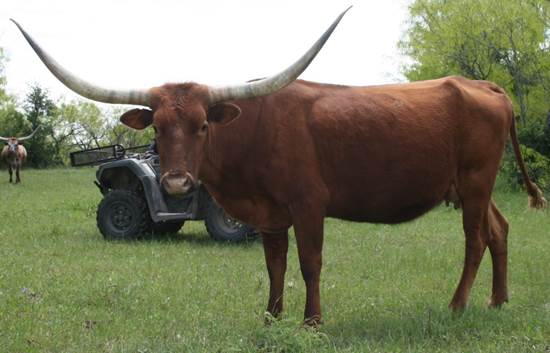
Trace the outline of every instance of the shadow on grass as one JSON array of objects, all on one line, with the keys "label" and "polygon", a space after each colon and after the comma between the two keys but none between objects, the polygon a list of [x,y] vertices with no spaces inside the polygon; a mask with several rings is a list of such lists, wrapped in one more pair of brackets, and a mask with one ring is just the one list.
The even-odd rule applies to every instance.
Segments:
[{"label": "shadow on grass", "polygon": [[109,240],[116,243],[133,244],[139,244],[156,243],[191,244],[202,247],[214,247],[222,245],[224,246],[243,247],[247,247],[258,246],[261,242],[261,236],[252,237],[242,242],[226,242],[213,240],[207,233],[199,232],[193,232],[187,233],[183,233],[153,234],[148,236],[130,240]]},{"label": "shadow on grass", "polygon": [[510,313],[505,310],[497,310],[484,307],[471,307],[460,313],[454,313],[445,307],[431,308],[412,308],[408,310],[393,308],[384,311],[368,312],[368,308],[349,313],[345,320],[340,320],[321,330],[331,337],[331,340],[336,347],[347,347],[350,341],[370,342],[381,347],[404,346],[416,349],[422,348],[428,350],[438,348],[459,346],[463,348],[468,347],[470,343],[477,345],[503,334],[507,330],[514,332],[513,328],[501,323],[509,319]]},{"label": "shadow on grass", "polygon": [[137,241],[148,243],[146,242],[175,243],[186,243],[195,244],[199,245],[206,246],[214,242],[213,241],[208,234],[200,232],[195,232],[191,233],[184,233],[186,234],[178,233],[158,234],[154,234],[142,239]]}]

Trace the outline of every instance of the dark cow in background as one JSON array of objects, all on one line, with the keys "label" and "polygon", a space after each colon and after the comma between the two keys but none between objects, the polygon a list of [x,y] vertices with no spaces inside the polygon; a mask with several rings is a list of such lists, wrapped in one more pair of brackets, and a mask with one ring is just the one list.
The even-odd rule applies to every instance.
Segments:
[{"label": "dark cow in background", "polygon": [[76,92],[91,99],[104,102],[143,105],[151,109],[132,109],[120,117],[123,123],[139,130],[151,125],[155,128],[162,173],[161,184],[170,195],[184,194],[199,178],[221,206],[231,215],[261,230],[270,284],[268,311],[276,316],[283,310],[283,293],[288,244],[288,228],[294,226],[301,270],[306,286],[305,321],[313,325],[321,321],[319,281],[321,273],[324,217],[334,217],[348,220],[392,224],[409,221],[427,212],[455,192],[462,207],[466,246],[463,273],[450,305],[455,310],[464,308],[483,254],[488,246],[493,260],[493,284],[490,305],[498,306],[507,301],[507,244],[508,224],[491,199],[491,193],[507,139],[510,135],[533,208],[545,207],[546,202],[537,186],[528,179],[518,147],[512,105],[504,91],[493,83],[453,77],[415,83],[365,87],[353,87],[315,83],[295,79],[311,62],[341,18],[343,14],[299,61],[275,76],[235,86],[215,87],[195,83],[167,84],[147,90],[120,91],[96,87],[69,73],[40,48],[24,30],[19,27],[37,54],[55,76]]},{"label": "dark cow in background", "polygon": [[9,182],[12,183],[12,177],[13,171],[15,171],[16,177],[15,183],[19,183],[21,181],[20,176],[20,170],[27,157],[27,152],[25,147],[20,143],[33,137],[37,131],[39,127],[37,127],[30,135],[23,137],[15,138],[17,137],[12,137],[8,138],[0,136],[0,141],[4,141],[6,144],[2,150],[0,157],[5,160],[8,165],[8,169],[10,177]]}]

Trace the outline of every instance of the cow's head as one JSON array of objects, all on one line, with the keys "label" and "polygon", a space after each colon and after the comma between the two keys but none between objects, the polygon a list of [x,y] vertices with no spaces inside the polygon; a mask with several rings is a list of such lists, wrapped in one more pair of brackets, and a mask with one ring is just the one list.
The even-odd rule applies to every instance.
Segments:
[{"label": "cow's head", "polygon": [[8,156],[15,154],[17,151],[17,150],[19,143],[17,138],[2,138],[3,142],[4,140],[7,147],[7,150]]},{"label": "cow's head", "polygon": [[194,83],[186,83],[184,84],[168,84],[150,90],[150,109],[144,109],[138,108],[130,110],[121,116],[121,121],[126,125],[135,129],[143,129],[151,125],[155,131],[156,146],[160,157],[161,173],[161,184],[168,193],[175,195],[184,193],[196,183],[210,129],[213,124],[226,125],[240,116],[240,108],[233,104],[225,102],[212,102],[212,89],[206,86]]},{"label": "cow's head", "polygon": [[52,73],[68,87],[77,93],[90,99],[107,103],[130,104],[145,106],[150,109],[133,109],[122,115],[121,121],[128,126],[137,129],[143,129],[152,125],[155,130],[162,175],[161,180],[162,186],[169,194],[178,195],[185,193],[197,180],[201,162],[209,132],[209,127],[213,124],[228,124],[240,115],[240,108],[227,101],[256,97],[270,94],[290,84],[304,71],[322,47],[349,8],[348,7],[332,24],[310,49],[295,63],[280,73],[270,77],[240,85],[217,87],[202,85],[194,83],[169,84],[145,90],[132,90],[124,91],[101,88],[84,81],[63,68],[48,54],[14,21],[36,53]]},{"label": "cow's head", "polygon": [[16,154],[18,149],[19,144],[33,137],[37,131],[39,127],[37,127],[30,135],[22,137],[16,138],[18,137],[10,137],[8,138],[0,136],[0,141],[4,141],[8,148],[7,149],[8,156]]}]

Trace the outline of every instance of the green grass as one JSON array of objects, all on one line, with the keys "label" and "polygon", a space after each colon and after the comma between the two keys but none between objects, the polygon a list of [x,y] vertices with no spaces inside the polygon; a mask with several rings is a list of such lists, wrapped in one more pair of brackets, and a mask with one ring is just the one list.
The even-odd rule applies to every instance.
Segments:
[{"label": "green grass", "polygon": [[0,352],[384,352],[550,352],[550,213],[527,210],[524,193],[495,193],[497,204],[510,223],[509,250],[509,278],[510,302],[500,310],[487,309],[485,303],[490,293],[491,280],[490,255],[486,254],[472,292],[469,308],[463,314],[452,314],[447,308],[462,270],[464,246],[460,212],[441,207],[416,221],[397,226],[350,223],[332,219],[327,220],[321,290],[325,324],[317,331],[301,328],[305,291],[298,264],[295,241],[291,235],[285,294],[285,316],[268,327],[263,324],[268,291],[268,280],[260,241],[237,245],[212,243],[201,222],[188,222],[177,236],[150,241],[104,242],[95,225],[95,209],[101,195],[93,184],[94,169],[62,170],[23,170],[21,185],[9,185],[5,169],[0,177]]}]

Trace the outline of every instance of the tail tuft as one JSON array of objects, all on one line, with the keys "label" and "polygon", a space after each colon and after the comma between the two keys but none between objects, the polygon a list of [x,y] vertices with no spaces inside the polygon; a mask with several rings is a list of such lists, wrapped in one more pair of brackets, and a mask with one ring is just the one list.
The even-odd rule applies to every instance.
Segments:
[{"label": "tail tuft", "polygon": [[531,182],[531,188],[529,188],[532,192],[529,193],[529,206],[530,208],[541,209],[546,209],[547,207],[547,201],[544,197],[542,192],[539,187],[535,184]]},{"label": "tail tuft", "polygon": [[538,186],[530,180],[521,152],[518,141],[517,137],[517,133],[515,125],[515,118],[512,118],[510,130],[510,135],[513,148],[517,163],[522,174],[527,192],[529,196],[529,207],[537,209],[545,209],[547,206],[547,202]]}]

